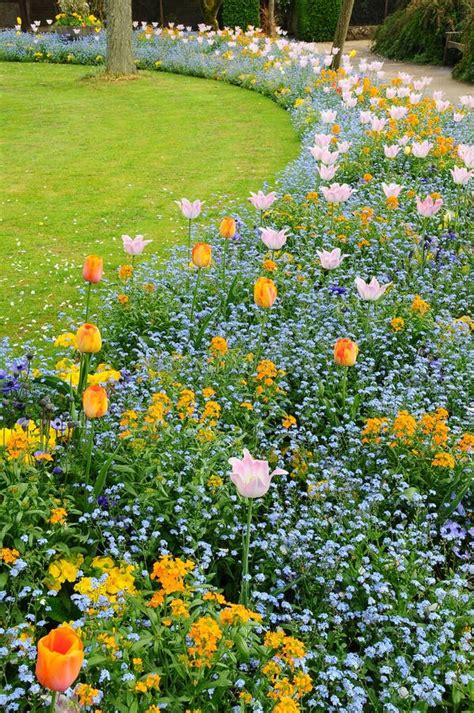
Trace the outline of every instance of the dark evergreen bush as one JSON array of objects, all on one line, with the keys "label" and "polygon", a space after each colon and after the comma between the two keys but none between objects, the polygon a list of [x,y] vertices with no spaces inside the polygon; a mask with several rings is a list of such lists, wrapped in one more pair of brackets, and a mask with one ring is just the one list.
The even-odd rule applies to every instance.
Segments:
[{"label": "dark evergreen bush", "polygon": [[446,39],[446,32],[458,29],[466,15],[469,0],[412,0],[406,7],[389,16],[377,32],[373,47],[374,51],[390,59],[404,60],[439,64],[443,62]]},{"label": "dark evergreen bush", "polygon": [[224,26],[233,27],[238,26],[246,31],[248,25],[260,27],[260,0],[224,0],[222,19]]},{"label": "dark evergreen bush", "polygon": [[336,26],[341,6],[341,0],[296,0],[297,22],[297,28],[298,38],[309,41],[329,41],[333,39]]},{"label": "dark evergreen bush", "polygon": [[464,22],[464,29],[462,37],[462,41],[465,46],[465,48],[462,60],[456,65],[453,71],[453,77],[460,80],[465,81],[474,82],[474,6],[471,6],[470,12],[468,13]]}]

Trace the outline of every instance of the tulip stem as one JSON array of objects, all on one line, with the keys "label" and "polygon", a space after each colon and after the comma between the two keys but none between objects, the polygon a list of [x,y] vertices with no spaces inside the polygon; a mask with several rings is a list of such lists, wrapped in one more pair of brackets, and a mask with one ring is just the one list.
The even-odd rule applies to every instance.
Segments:
[{"label": "tulip stem", "polygon": [[192,257],[192,250],[191,246],[192,240],[192,219],[189,219],[188,228],[188,260],[191,261]]},{"label": "tulip stem", "polygon": [[[225,288],[226,272],[227,256],[229,241],[229,239],[225,239],[224,247],[223,250],[222,273],[222,286],[223,294],[225,297]],[[224,311],[225,309],[225,299],[223,303],[224,305]]]},{"label": "tulip stem", "polygon": [[242,578],[241,595],[240,599],[242,604],[246,607],[248,607],[249,601],[249,583],[248,579],[249,569],[249,556],[250,538],[253,504],[253,498],[248,499],[247,519],[245,536],[243,549],[242,566]]},{"label": "tulip stem", "polygon": [[57,695],[57,691],[52,691],[52,695],[51,702],[49,708],[49,713],[55,713],[56,703]]},{"label": "tulip stem", "polygon": [[202,268],[198,268],[198,272],[194,290],[190,316],[191,328],[194,314],[195,307],[197,296],[198,289],[200,281]]},{"label": "tulip stem", "polygon": [[88,321],[90,303],[91,289],[91,282],[88,282],[86,297],[86,302],[85,319],[85,323],[89,322]]},{"label": "tulip stem", "polygon": [[81,359],[80,371],[77,391],[79,398],[82,396],[82,393],[87,382],[87,379],[89,368],[90,353],[83,353]]},{"label": "tulip stem", "polygon": [[267,318],[267,309],[263,309],[261,321],[259,334],[257,344],[255,351],[254,362],[257,363],[259,359],[262,347],[263,336],[265,331],[266,324]]},{"label": "tulip stem", "polygon": [[93,420],[90,420],[90,428],[88,449],[85,476],[85,482],[88,486],[91,465],[92,455],[94,440],[94,427]]},{"label": "tulip stem", "polygon": [[343,367],[343,373],[341,381],[341,414],[343,417],[345,408],[347,395],[347,377],[348,367]]}]

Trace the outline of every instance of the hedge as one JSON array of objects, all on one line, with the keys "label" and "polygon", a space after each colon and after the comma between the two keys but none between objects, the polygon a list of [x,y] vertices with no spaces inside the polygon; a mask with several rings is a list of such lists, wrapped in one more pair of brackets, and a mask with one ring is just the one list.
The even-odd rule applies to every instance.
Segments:
[{"label": "hedge", "polygon": [[296,0],[297,26],[297,30],[298,38],[307,41],[332,41],[341,7],[341,0]]},{"label": "hedge", "polygon": [[431,0],[412,0],[408,6],[389,16],[377,32],[373,49],[378,53],[390,59],[439,64],[443,62],[445,44],[447,31],[457,30],[465,17],[467,4],[466,0],[440,0],[434,4]]},{"label": "hedge", "polygon": [[222,19],[224,26],[233,27],[238,26],[245,30],[249,24],[255,27],[260,27],[260,0],[224,0]]},{"label": "hedge", "polygon": [[464,28],[462,40],[465,46],[463,57],[459,63],[455,67],[453,71],[453,77],[460,80],[470,82],[474,82],[474,6],[471,6],[470,10],[464,22]]}]

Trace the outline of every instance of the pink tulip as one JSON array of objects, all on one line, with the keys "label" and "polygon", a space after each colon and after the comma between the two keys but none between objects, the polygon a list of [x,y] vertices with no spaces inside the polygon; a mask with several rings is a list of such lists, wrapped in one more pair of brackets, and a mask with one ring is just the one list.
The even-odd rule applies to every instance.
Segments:
[{"label": "pink tulip", "polygon": [[418,93],[413,93],[412,91],[409,95],[410,103],[413,105],[417,105],[421,100],[422,99],[422,95]]},{"label": "pink tulip", "polygon": [[334,248],[331,252],[324,250],[320,251],[316,251],[318,255],[322,268],[328,270],[332,270],[337,268],[342,262],[344,258],[349,257],[346,255],[341,255],[341,251],[340,248]]},{"label": "pink tulip", "polygon": [[272,192],[266,195],[262,191],[258,191],[258,193],[251,192],[251,196],[248,199],[251,203],[256,209],[261,211],[269,209],[276,199],[276,193]]},{"label": "pink tulip", "polygon": [[382,183],[382,189],[384,193],[387,198],[392,197],[398,197],[403,187],[399,184],[393,183],[388,184]]},{"label": "pink tulip", "polygon": [[321,190],[327,202],[332,203],[338,203],[345,202],[351,196],[354,191],[348,184],[342,184],[334,183],[327,187],[322,187]]},{"label": "pink tulip", "polygon": [[352,143],[347,141],[343,141],[341,142],[337,142],[337,147],[339,152],[343,154],[347,153],[350,150]]},{"label": "pink tulip", "polygon": [[372,131],[379,133],[382,132],[385,127],[387,123],[387,120],[383,118],[374,117],[371,121],[371,127]]},{"label": "pink tulip", "polygon": [[366,283],[362,278],[358,277],[354,280],[359,294],[362,299],[368,301],[375,301],[379,299],[392,284],[392,282],[382,286],[374,276],[370,282],[371,283]]},{"label": "pink tulip", "polygon": [[415,157],[420,158],[425,158],[428,154],[433,146],[434,145],[427,141],[423,141],[418,143],[413,141],[412,148],[412,152]]},{"label": "pink tulip", "polygon": [[441,113],[447,110],[451,105],[449,101],[445,101],[443,100],[439,99],[435,101],[436,108],[439,113]]},{"label": "pink tulip", "polygon": [[286,244],[287,238],[286,230],[284,229],[278,231],[270,228],[260,228],[261,234],[261,238],[264,244],[271,250],[279,250]]},{"label": "pink tulip", "polygon": [[338,111],[332,110],[327,110],[325,111],[321,111],[321,121],[324,123],[332,123],[336,120],[337,112]]},{"label": "pink tulip", "polygon": [[449,169],[452,175],[453,181],[456,185],[461,185],[463,186],[467,184],[472,177],[473,173],[469,171],[464,167],[455,166],[453,169]]},{"label": "pink tulip", "polygon": [[180,208],[183,214],[183,216],[189,220],[192,220],[196,218],[200,215],[204,201],[196,200],[192,202],[185,198],[184,198],[179,201],[174,201]]},{"label": "pink tulip", "polygon": [[429,195],[428,195],[422,200],[418,198],[416,203],[418,212],[421,216],[426,217],[431,217],[437,213],[440,209],[444,201],[440,198],[435,200]]},{"label": "pink tulip", "polygon": [[369,111],[371,110],[365,110],[367,111],[362,111],[359,113],[360,121],[362,124],[366,124],[370,123],[373,117],[374,117],[373,112]]},{"label": "pink tulip", "polygon": [[278,468],[270,473],[268,461],[254,460],[248,450],[244,448],[244,456],[242,460],[235,457],[229,458],[229,463],[232,467],[231,480],[235,485],[240,495],[247,498],[258,498],[264,496],[269,490],[271,479],[274,475],[284,475],[288,472]]},{"label": "pink tulip", "polygon": [[315,146],[322,148],[328,148],[332,141],[332,137],[331,135],[323,134],[316,134],[314,138],[314,142]]},{"label": "pink tulip", "polygon": [[322,148],[318,146],[314,146],[309,148],[310,151],[314,159],[321,162],[326,165],[332,165],[336,162],[339,157],[339,151],[331,152],[326,148]]},{"label": "pink tulip", "polygon": [[402,119],[405,117],[408,112],[408,108],[401,106],[392,106],[389,111],[390,116],[393,120],[397,120]]},{"label": "pink tulip", "polygon": [[458,147],[458,155],[464,163],[467,168],[470,169],[474,168],[474,145],[460,144]]},{"label": "pink tulip", "polygon": [[401,149],[399,146],[395,145],[385,145],[384,148],[384,154],[386,158],[393,159],[397,156]]},{"label": "pink tulip", "polygon": [[338,168],[336,165],[328,166],[322,164],[316,168],[322,180],[332,180],[336,173]]},{"label": "pink tulip", "polygon": [[133,239],[128,235],[122,235],[123,245],[125,252],[133,256],[142,254],[144,249],[148,244],[152,242],[151,240],[144,240],[143,235],[138,235]]}]

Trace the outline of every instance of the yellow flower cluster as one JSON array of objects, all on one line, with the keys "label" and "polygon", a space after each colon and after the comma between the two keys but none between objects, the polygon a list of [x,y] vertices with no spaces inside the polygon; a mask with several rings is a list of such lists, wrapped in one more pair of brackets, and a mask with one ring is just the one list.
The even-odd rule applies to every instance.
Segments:
[{"label": "yellow flower cluster", "polygon": [[294,637],[285,635],[284,631],[280,629],[275,632],[267,632],[264,639],[264,645],[273,650],[274,654],[273,658],[263,667],[262,672],[270,682],[272,687],[267,696],[278,703],[272,710],[283,713],[302,710],[298,702],[308,693],[312,691],[313,685],[310,675],[296,668],[297,664],[305,655],[305,648],[303,643]]},{"label": "yellow flower cluster", "polygon": [[97,557],[92,560],[92,567],[98,569],[104,575],[98,579],[94,577],[83,577],[74,585],[74,590],[80,594],[86,595],[95,605],[100,600],[107,599],[109,603],[116,603],[119,595],[127,594],[132,595],[136,594],[135,581],[133,573],[135,569],[134,565],[123,564],[117,567],[111,558],[107,557]]},{"label": "yellow flower cluster", "polygon": [[176,405],[178,412],[179,418],[182,420],[192,416],[194,412],[196,398],[194,392],[189,389],[183,389],[180,394],[179,400]]},{"label": "yellow flower cluster", "polygon": [[146,693],[153,689],[158,689],[160,685],[161,679],[159,675],[155,673],[147,674],[146,678],[140,681],[135,684],[135,691],[137,692]]},{"label": "yellow flower cluster", "polygon": [[61,525],[65,523],[67,516],[67,511],[61,507],[51,509],[50,517],[48,521],[52,524],[59,524]]},{"label": "yellow flower cluster", "polygon": [[96,701],[96,697],[99,695],[100,691],[87,684],[78,684],[74,690],[75,695],[79,698],[79,704],[82,706],[92,706]]},{"label": "yellow flower cluster", "polygon": [[20,557],[20,553],[16,549],[8,548],[0,548],[0,560],[7,564],[14,564],[19,557]]},{"label": "yellow flower cluster", "polygon": [[[0,449],[4,448],[8,460],[22,460],[30,464],[33,462],[32,453],[37,450],[52,451],[56,445],[56,431],[51,428],[45,435],[42,431],[33,421],[29,421],[26,428],[16,423],[12,429],[6,428],[0,429]],[[44,453],[48,460],[52,459],[49,453]]]},{"label": "yellow flower cluster", "polygon": [[170,555],[164,555],[158,561],[154,563],[152,572],[150,576],[152,580],[157,579],[161,586],[159,591],[155,592],[148,604],[149,607],[155,608],[162,605],[167,595],[178,592],[185,592],[186,589],[184,579],[195,567],[194,562],[187,560],[185,561]]},{"label": "yellow flower cluster", "polygon": [[276,379],[284,375],[284,371],[277,368],[275,364],[270,359],[263,359],[257,364],[256,369],[255,381],[258,383],[255,390],[257,395],[261,397],[264,402],[268,402],[272,394],[277,393],[284,393],[284,390],[279,387],[276,383]]},{"label": "yellow flower cluster", "polygon": [[69,559],[65,558],[60,558],[51,563],[48,568],[48,572],[47,583],[51,590],[59,591],[64,582],[76,582],[78,572],[85,559],[82,554],[78,554]]},{"label": "yellow flower cluster", "polygon": [[418,295],[416,295],[412,302],[411,307],[412,310],[417,313],[421,316],[423,316],[429,311],[431,307],[429,303],[425,301]]},{"label": "yellow flower cluster", "polygon": [[121,281],[126,283],[132,277],[133,273],[134,270],[132,265],[125,264],[125,265],[120,266],[118,270],[118,274],[119,278]]},{"label": "yellow flower cluster", "polygon": [[227,603],[225,608],[220,612],[220,622],[225,625],[243,624],[252,621],[260,622],[262,619],[261,615],[248,609],[240,604]]},{"label": "yellow flower cluster", "polygon": [[220,641],[223,635],[219,626],[215,619],[209,616],[198,618],[189,631],[189,637],[194,644],[188,647],[188,651],[193,666],[200,668],[211,664],[212,658],[216,652]]}]

